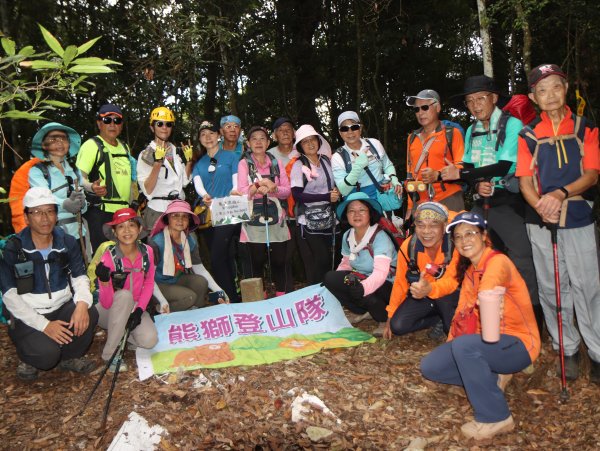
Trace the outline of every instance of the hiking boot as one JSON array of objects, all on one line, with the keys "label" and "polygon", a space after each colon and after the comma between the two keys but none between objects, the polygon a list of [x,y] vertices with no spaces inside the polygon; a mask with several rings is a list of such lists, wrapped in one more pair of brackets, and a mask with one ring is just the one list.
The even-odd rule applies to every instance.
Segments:
[{"label": "hiking boot", "polygon": [[441,341],[445,339],[446,335],[444,332],[443,328],[443,324],[441,320],[439,320],[436,324],[429,329],[428,334],[427,334],[430,339],[434,341]]},{"label": "hiking boot", "polygon": [[508,418],[499,422],[491,423],[483,423],[475,421],[468,422],[461,427],[461,430],[464,436],[468,438],[472,438],[476,440],[482,440],[489,439],[500,433],[508,432],[514,429],[514,421],[512,416],[509,416]]},{"label": "hiking boot", "polygon": [[[573,381],[577,379],[579,375],[579,352],[577,352],[570,356],[565,355],[564,357],[565,371],[565,375],[567,380]],[[561,374],[560,355],[559,360],[557,366],[557,373],[559,377],[562,377]]]},{"label": "hiking boot", "polygon": [[501,391],[504,392],[506,387],[512,378],[514,374],[498,374],[498,379],[497,384]]},{"label": "hiking boot", "polygon": [[358,314],[350,312],[347,312],[346,315],[347,318],[351,325],[352,324],[357,324],[365,320],[370,318],[370,314],[371,313],[367,312],[363,314]]},{"label": "hiking boot", "polygon": [[386,325],[386,322],[379,322],[377,328],[371,332],[371,336],[372,335],[375,337],[383,337]]},{"label": "hiking boot", "polygon": [[600,385],[600,362],[594,362],[596,361],[590,359],[591,366],[590,371],[590,382]]},{"label": "hiking boot", "polygon": [[16,374],[19,379],[23,381],[31,381],[37,379],[38,375],[38,369],[22,361],[18,366],[16,370]]},{"label": "hiking boot", "polygon": [[[114,359],[109,366],[108,371],[110,373],[115,373],[116,371],[117,363],[117,359]],[[119,372],[126,372],[128,371],[128,367],[125,361],[123,360],[122,360],[120,365]]]},{"label": "hiking boot", "polygon": [[96,366],[94,362],[84,357],[80,357],[78,358],[69,359],[61,361],[58,365],[58,368],[63,371],[71,371],[84,374],[88,374],[94,370]]}]

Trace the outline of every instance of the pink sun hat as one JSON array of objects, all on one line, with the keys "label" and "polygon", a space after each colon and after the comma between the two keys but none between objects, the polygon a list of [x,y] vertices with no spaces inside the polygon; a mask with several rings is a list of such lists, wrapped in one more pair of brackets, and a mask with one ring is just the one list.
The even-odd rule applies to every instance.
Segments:
[{"label": "pink sun hat", "polygon": [[194,214],[188,202],[181,200],[173,200],[168,206],[166,210],[157,220],[152,229],[150,236],[153,236],[163,231],[163,230],[168,224],[168,215],[172,213],[187,213],[190,217],[190,225],[188,228],[188,232],[195,230],[200,224],[200,220],[198,216]]}]

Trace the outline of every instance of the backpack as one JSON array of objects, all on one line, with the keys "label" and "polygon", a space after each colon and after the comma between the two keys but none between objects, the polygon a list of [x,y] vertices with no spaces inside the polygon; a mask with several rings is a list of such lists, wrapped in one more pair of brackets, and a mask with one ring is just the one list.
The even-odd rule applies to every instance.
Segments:
[{"label": "backpack", "polygon": [[11,211],[11,216],[13,228],[16,234],[26,227],[24,216],[23,197],[30,187],[28,178],[31,167],[36,167],[40,169],[52,192],[62,189],[65,185],[52,189],[51,184],[51,180],[47,163],[36,157],[34,157],[21,165],[14,173],[10,184],[9,197],[9,203]]},{"label": "backpack", "polygon": [[[10,315],[2,301],[2,294],[0,290],[0,324],[7,324]],[[12,234],[0,240],[0,259],[4,258],[3,257],[3,252],[5,247],[9,240],[16,235]]]},{"label": "backpack", "polygon": [[[424,252],[424,246],[418,238],[416,234],[413,234],[409,240],[408,251],[409,253],[407,263],[412,267],[418,267],[417,262],[417,258],[418,252]],[[446,266],[449,264],[452,259],[454,248],[452,240],[450,238],[450,234],[445,232],[442,244],[442,250],[444,254],[444,258],[443,265]]]},{"label": "backpack", "polygon": [[98,135],[91,138],[96,144],[98,149],[94,163],[88,175],[88,180],[91,182],[98,180],[100,176],[99,170],[101,165],[105,164],[105,182],[107,190],[107,195],[102,198],[85,190],[86,198],[90,204],[97,207],[103,204],[118,204],[127,207],[130,203],[120,200],[114,200],[118,196],[118,192],[112,180],[111,158],[127,158],[132,168],[132,178],[136,178],[134,171],[135,166],[134,161],[130,155],[130,151],[128,145],[117,139],[118,144],[122,145],[125,150],[125,154],[112,154],[107,159],[104,143]]}]

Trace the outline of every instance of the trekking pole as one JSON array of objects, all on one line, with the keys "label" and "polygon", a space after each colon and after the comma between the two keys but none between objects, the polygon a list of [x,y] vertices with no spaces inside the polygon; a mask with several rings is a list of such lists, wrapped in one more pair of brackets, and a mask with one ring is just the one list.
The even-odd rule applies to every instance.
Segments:
[{"label": "trekking pole", "polygon": [[108,395],[104,410],[103,417],[100,429],[105,429],[109,409],[114,389],[119,372],[125,348],[130,332],[130,324],[128,322],[122,338],[119,344],[115,349],[111,357],[107,362],[84,404],[81,409],[77,414],[77,416],[81,415],[85,410],[107,372],[111,364],[115,357],[118,359]]},{"label": "trekking pole", "polygon": [[[80,245],[85,266],[87,268],[89,263],[88,261],[86,248],[85,244],[85,240],[83,236],[83,223],[81,211],[79,211],[76,215],[78,226],[78,230]],[[74,187],[76,191],[79,189],[79,184],[77,178],[74,181]]]},{"label": "trekking pole", "polygon": [[272,285],[272,277],[270,249],[269,230],[269,223],[268,208],[267,204],[268,200],[266,193],[263,197],[263,218],[265,225],[266,238],[267,256],[268,272],[268,276],[269,284]]},{"label": "trekking pole", "polygon": [[553,254],[554,270],[555,295],[556,297],[556,307],[558,327],[559,353],[561,372],[561,388],[560,401],[565,402],[568,400],[569,396],[567,389],[566,378],[564,352],[562,314],[561,301],[560,285],[559,264],[557,242],[557,224],[549,224],[548,226],[550,230]]}]

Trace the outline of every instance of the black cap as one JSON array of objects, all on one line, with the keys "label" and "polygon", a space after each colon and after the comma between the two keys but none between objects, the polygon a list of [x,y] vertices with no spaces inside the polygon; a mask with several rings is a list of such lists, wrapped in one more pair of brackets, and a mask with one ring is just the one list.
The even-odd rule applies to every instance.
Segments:
[{"label": "black cap", "polygon": [[120,107],[116,105],[112,104],[108,103],[110,104],[105,104],[101,106],[97,113],[97,116],[101,118],[102,117],[108,116],[112,114],[114,114],[122,118],[123,114]]},{"label": "black cap", "polygon": [[292,127],[292,128],[296,128],[292,120],[286,117],[278,117],[274,122],[272,128],[272,129],[274,133],[279,127],[285,123],[289,123]]}]

